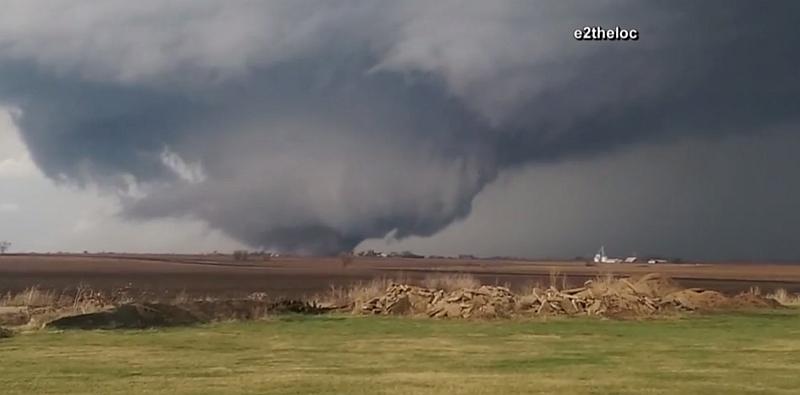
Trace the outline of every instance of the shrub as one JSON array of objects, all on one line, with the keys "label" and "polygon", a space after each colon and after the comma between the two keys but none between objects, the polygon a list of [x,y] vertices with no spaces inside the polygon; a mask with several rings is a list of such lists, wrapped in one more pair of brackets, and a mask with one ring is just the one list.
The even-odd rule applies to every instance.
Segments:
[{"label": "shrub", "polygon": [[8,329],[1,327],[0,328],[0,339],[4,338],[8,338],[13,336],[14,332],[9,329]]}]

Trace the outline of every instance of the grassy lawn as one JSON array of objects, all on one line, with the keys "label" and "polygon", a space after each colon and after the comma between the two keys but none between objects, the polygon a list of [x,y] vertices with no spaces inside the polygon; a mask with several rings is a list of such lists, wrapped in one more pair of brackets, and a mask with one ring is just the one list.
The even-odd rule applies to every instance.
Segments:
[{"label": "grassy lawn", "polygon": [[201,394],[243,393],[250,394],[495,394],[524,393],[597,394],[692,394],[797,394],[800,389],[800,313],[794,311],[699,316],[657,321],[607,321],[584,319],[479,322],[367,317],[286,317],[257,322],[219,324],[190,328],[138,331],[91,331],[41,332],[0,340],[0,394],[136,393]]}]

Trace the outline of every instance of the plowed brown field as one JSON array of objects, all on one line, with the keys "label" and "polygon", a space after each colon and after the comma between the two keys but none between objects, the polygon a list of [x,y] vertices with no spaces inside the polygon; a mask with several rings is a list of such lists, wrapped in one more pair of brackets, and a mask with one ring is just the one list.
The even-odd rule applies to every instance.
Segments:
[{"label": "plowed brown field", "polygon": [[668,275],[682,286],[714,289],[727,293],[737,293],[756,285],[766,291],[782,287],[791,292],[800,292],[800,264],[739,263],[629,264],[603,264],[592,266],[576,261],[550,261],[450,259],[356,258],[345,267],[339,258],[307,257],[284,257],[267,260],[257,257],[238,263],[228,255],[82,254],[8,254],[0,256],[0,293],[16,292],[32,286],[57,290],[70,289],[82,285],[101,290],[125,287],[166,296],[181,293],[222,297],[242,296],[254,292],[264,292],[276,296],[299,296],[323,292],[332,286],[342,286],[375,278],[395,277],[413,281],[438,273],[469,273],[485,284],[507,284],[516,289],[537,283],[547,285],[555,274],[560,285],[564,275],[568,285],[578,285],[590,278],[605,274],[624,275],[659,273]]}]

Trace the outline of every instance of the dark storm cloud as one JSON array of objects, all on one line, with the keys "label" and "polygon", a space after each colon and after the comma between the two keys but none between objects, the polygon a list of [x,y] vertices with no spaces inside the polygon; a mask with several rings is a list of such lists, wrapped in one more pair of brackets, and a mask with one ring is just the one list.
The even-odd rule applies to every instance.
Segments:
[{"label": "dark storm cloud", "polygon": [[[0,17],[0,101],[23,110],[18,124],[38,166],[53,179],[139,190],[126,196],[126,214],[133,217],[189,216],[199,218],[248,244],[285,250],[327,253],[350,248],[369,237],[430,235],[469,213],[474,196],[502,170],[525,164],[599,154],[636,142],[667,140],[684,135],[715,137],[733,133],[754,133],[796,120],[795,100],[800,87],[794,68],[797,3],[691,2],[650,3],[614,1],[569,4],[565,2],[249,2],[159,1],[93,3],[70,1],[41,4],[10,1]],[[572,30],[597,24],[609,27],[618,24],[642,31],[637,42],[576,42]]]},{"label": "dark storm cloud", "polygon": [[428,238],[412,237],[402,241],[369,240],[359,248],[395,251],[409,250],[425,254],[475,254],[481,256],[522,256],[542,258],[591,257],[602,244],[611,256],[659,256],[701,260],[800,261],[795,229],[800,228],[800,211],[794,208],[800,199],[800,156],[795,154],[800,147],[800,137],[795,128],[761,134],[742,134],[723,139],[698,140],[690,138],[627,147],[614,154],[556,163],[531,165],[516,171],[505,172],[476,197],[470,217]]}]

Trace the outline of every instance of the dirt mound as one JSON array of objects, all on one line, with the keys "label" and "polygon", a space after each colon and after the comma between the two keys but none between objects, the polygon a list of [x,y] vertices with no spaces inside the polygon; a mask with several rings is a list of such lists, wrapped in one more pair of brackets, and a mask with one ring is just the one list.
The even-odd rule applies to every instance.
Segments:
[{"label": "dirt mound", "polygon": [[619,282],[623,283],[632,288],[637,294],[654,298],[663,297],[674,292],[681,290],[681,287],[671,280],[670,278],[657,273],[651,273],[640,277],[629,280],[627,279],[620,279]]},{"label": "dirt mound", "polygon": [[392,283],[387,289],[384,295],[368,300],[356,310],[364,313],[381,314],[422,314],[426,312],[430,304],[436,302],[444,297],[445,293],[443,290],[434,290],[411,285],[399,284]]},{"label": "dirt mound", "polygon": [[774,299],[765,297],[751,293],[741,293],[729,299],[727,307],[734,309],[768,308],[783,308],[786,307]]},{"label": "dirt mound", "polygon": [[327,310],[302,301],[284,300],[276,302],[269,302],[254,300],[223,300],[221,301],[196,301],[178,304],[148,303],[127,304],[106,311],[63,317],[50,322],[45,326],[60,329],[140,329],[154,327],[183,326],[215,321],[232,320],[249,320],[261,318],[268,314],[298,313],[307,314],[319,314]]},{"label": "dirt mound", "polygon": [[476,289],[463,289],[454,291],[429,306],[426,312],[429,317],[457,317],[461,318],[480,317],[490,318],[495,317],[511,317],[516,310],[517,298],[508,288],[496,286],[482,286]]},{"label": "dirt mound", "polygon": [[543,290],[532,290],[529,295],[517,296],[505,287],[488,286],[460,289],[447,293],[442,290],[425,288],[403,284],[391,284],[383,295],[368,301],[355,310],[369,314],[397,314],[426,315],[430,317],[467,318],[475,317],[492,318],[510,317],[516,314],[601,315],[610,315],[627,313],[640,315],[651,314],[663,310],[666,305],[658,298],[650,295],[658,295],[675,286],[666,279],[650,276],[634,282],[626,279],[622,280],[604,281],[600,283],[587,282],[586,286],[561,291],[553,287]]},{"label": "dirt mound", "polygon": [[729,304],[729,299],[724,295],[716,291],[694,288],[681,290],[668,295],[664,298],[664,302],[681,308],[685,310],[710,310],[722,308]]},{"label": "dirt mound", "polygon": [[64,317],[55,320],[45,325],[48,327],[62,329],[110,329],[127,328],[134,329],[152,327],[184,325],[194,324],[200,322],[197,317],[193,315],[187,310],[166,304],[148,303],[144,304],[132,304],[120,306],[112,310]]},{"label": "dirt mound", "polygon": [[664,310],[660,299],[638,292],[631,282],[626,281],[605,281],[599,285],[589,282],[583,287],[560,291],[552,287],[542,291],[533,290],[530,295],[523,299],[526,303],[519,306],[522,311],[536,314],[567,315],[601,315],[605,316],[620,315],[649,315]]},{"label": "dirt mound", "polygon": [[516,306],[516,297],[507,287],[483,286],[473,289],[460,289],[447,293],[443,290],[437,290],[402,284],[391,284],[382,296],[369,300],[356,310],[362,313],[375,314],[394,314],[425,315],[431,317],[456,317],[460,318],[481,317],[505,317],[510,316],[514,313]]},{"label": "dirt mound", "polygon": [[483,317],[487,318],[512,316],[516,314],[533,315],[643,316],[678,311],[703,311],[757,307],[778,307],[778,302],[751,294],[745,294],[730,298],[716,291],[700,289],[682,289],[668,278],[657,274],[650,274],[637,278],[609,278],[587,281],[583,287],[561,290],[552,287],[545,289],[533,289],[528,295],[518,296],[505,287],[482,286],[478,288],[459,289],[448,293],[440,289],[432,289],[403,284],[391,284],[383,295],[372,299],[355,308],[356,312],[371,314],[402,314],[457,318]]}]

